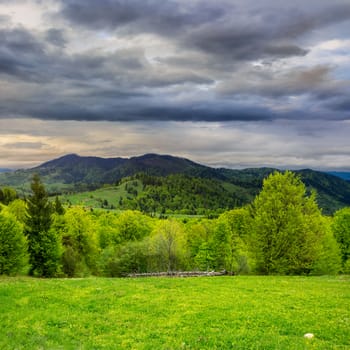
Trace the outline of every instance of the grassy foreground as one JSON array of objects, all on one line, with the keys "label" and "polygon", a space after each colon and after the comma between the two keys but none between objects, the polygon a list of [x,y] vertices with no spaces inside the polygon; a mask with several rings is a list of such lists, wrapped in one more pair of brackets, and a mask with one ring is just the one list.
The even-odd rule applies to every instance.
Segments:
[{"label": "grassy foreground", "polygon": [[[231,277],[117,279],[90,278],[86,279],[57,279],[45,280],[25,278],[0,278],[0,349],[282,349],[350,349],[350,277],[269,277],[239,276]],[[316,336],[310,341],[302,336],[309,331]]]}]

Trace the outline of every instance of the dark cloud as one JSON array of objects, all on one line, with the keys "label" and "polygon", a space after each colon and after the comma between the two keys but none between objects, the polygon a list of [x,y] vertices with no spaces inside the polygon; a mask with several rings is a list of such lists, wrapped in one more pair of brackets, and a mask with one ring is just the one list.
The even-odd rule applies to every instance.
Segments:
[{"label": "dark cloud", "polygon": [[276,98],[287,96],[311,95],[318,99],[325,100],[340,94],[343,88],[342,84],[332,81],[330,77],[333,69],[327,65],[319,65],[314,67],[306,69],[287,69],[278,73],[265,70],[263,74],[259,74],[259,70],[245,71],[240,79],[227,80],[218,85],[218,93],[230,96],[236,94],[247,95],[254,95]]},{"label": "dark cloud", "polygon": [[91,29],[123,29],[127,32],[132,33],[139,31],[155,32],[161,35],[168,35],[174,32],[182,31],[185,28],[190,27],[215,20],[222,17],[228,9],[202,2],[198,3],[197,1],[187,4],[175,1],[142,0],[138,1],[108,0],[101,0],[97,2],[93,0],[62,0],[62,15],[72,22]]},{"label": "dark cloud", "polygon": [[58,47],[63,47],[66,45],[67,41],[65,37],[64,31],[59,29],[54,28],[50,28],[52,29],[47,30],[46,35],[46,40],[51,44]]},{"label": "dark cloud", "polygon": [[98,2],[91,0],[63,0],[63,6],[62,15],[74,24],[78,24],[93,30],[100,29],[121,30],[121,34],[133,34],[149,32],[177,41],[184,47],[199,50],[205,53],[214,55],[226,60],[251,60],[268,57],[305,56],[308,52],[307,48],[301,47],[294,41],[299,37],[313,30],[335,23],[350,19],[350,4],[342,3],[335,3],[331,5],[315,7],[311,2],[310,6],[287,6],[272,2],[266,2],[266,7],[262,4],[251,3],[245,4],[233,2],[219,1],[209,5],[204,1],[196,1],[189,5],[179,1],[163,1],[141,0],[137,1],[103,0]]},{"label": "dark cloud", "polygon": [[[346,93],[349,89],[348,82],[334,78],[335,65],[314,62],[305,66],[301,63],[289,65],[292,60],[308,59],[313,46],[320,41],[318,32],[326,26],[350,19],[350,4],[338,0],[331,4],[326,1],[317,2],[313,0],[304,4],[299,0],[292,6],[266,0],[261,3],[220,0],[216,2],[197,0],[191,1],[125,0],[62,0],[60,10],[48,28],[44,26],[36,30],[10,26],[0,29],[0,78],[4,84],[12,84],[12,90],[0,96],[0,117],[13,116],[28,116],[43,119],[98,121],[102,120],[113,121],[157,120],[162,121],[269,121],[278,119],[315,118],[317,108],[321,119],[330,111],[344,111],[347,107]],[[294,105],[289,100],[297,97],[302,101]],[[347,118],[343,112],[340,118]]]},{"label": "dark cloud", "polygon": [[27,30],[20,28],[13,29],[0,29],[0,74],[4,74],[12,76],[16,76],[22,79],[37,80],[40,73],[38,66],[41,66],[47,59],[44,46],[39,40]]},{"label": "dark cloud", "polygon": [[328,103],[327,102],[327,106],[332,109],[341,112],[346,112],[349,118],[350,118],[350,91],[348,95],[348,96],[341,97],[335,98],[336,99],[332,101]]}]

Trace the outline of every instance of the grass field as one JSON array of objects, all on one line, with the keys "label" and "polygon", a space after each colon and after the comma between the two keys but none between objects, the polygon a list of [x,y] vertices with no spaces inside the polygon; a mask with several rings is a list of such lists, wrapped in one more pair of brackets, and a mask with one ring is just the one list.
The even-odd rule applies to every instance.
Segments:
[{"label": "grass field", "polygon": [[[282,349],[350,349],[350,277],[262,277],[246,276],[224,277],[177,278],[107,279],[99,278],[77,279],[56,279],[0,278],[0,349]],[[309,331],[316,336],[309,341],[302,336]]]},{"label": "grass field", "polygon": [[92,191],[75,193],[73,194],[64,194],[59,197],[63,204],[67,204],[87,206],[95,208],[101,208],[102,205],[106,200],[108,204],[105,207],[113,206],[115,208],[119,208],[120,204],[119,202],[122,197],[123,200],[132,198],[135,196],[128,193],[125,186],[131,186],[140,193],[142,190],[142,186],[141,182],[136,180],[131,181],[127,181],[118,186],[106,186],[96,190]]}]

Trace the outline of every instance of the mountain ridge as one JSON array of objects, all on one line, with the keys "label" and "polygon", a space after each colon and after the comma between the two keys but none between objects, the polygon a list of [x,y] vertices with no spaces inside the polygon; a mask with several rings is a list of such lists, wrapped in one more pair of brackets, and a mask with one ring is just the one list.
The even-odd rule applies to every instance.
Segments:
[{"label": "mountain ridge", "polygon": [[[30,169],[18,170],[8,173],[0,173],[0,186],[12,186],[24,193],[29,191],[31,178],[34,173],[38,173],[47,187],[48,191],[52,194],[83,191],[98,188],[106,184],[116,184],[123,178],[133,176],[139,173],[143,173],[149,176],[155,176],[162,177],[179,174],[193,178],[209,179],[221,182],[227,188],[233,186],[252,197],[260,191],[264,178],[275,171],[283,171],[276,168],[252,168],[242,169],[214,168],[197,163],[185,158],[168,155],[161,155],[152,153],[126,158],[117,157],[113,158],[106,158],[90,156],[80,156],[76,154],[68,154],[49,161]],[[310,192],[314,188],[318,194],[319,203],[327,212],[331,212],[339,208],[350,205],[350,183],[336,176],[310,169],[302,169],[293,172],[298,173]],[[241,201],[246,203],[246,199]]]}]

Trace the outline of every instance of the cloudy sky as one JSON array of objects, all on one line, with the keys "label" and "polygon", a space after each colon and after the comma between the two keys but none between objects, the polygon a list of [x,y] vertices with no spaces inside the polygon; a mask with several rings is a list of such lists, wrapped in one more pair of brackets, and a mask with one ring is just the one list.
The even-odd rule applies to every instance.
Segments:
[{"label": "cloudy sky", "polygon": [[0,167],[30,167],[68,153],[109,157],[126,157],[148,153],[171,154],[186,157],[203,164],[236,168],[268,166],[278,167],[350,170],[350,0],[295,0],[291,2],[276,0],[57,0],[0,0]]}]

